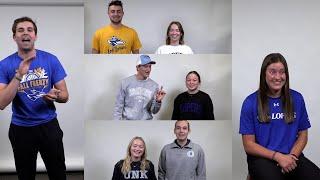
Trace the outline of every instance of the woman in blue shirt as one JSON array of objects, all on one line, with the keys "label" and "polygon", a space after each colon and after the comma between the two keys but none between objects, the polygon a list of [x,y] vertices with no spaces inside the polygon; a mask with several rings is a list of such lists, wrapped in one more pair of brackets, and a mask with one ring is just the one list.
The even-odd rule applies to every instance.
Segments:
[{"label": "woman in blue shirt", "polygon": [[320,169],[313,163],[304,156],[302,152],[307,143],[308,135],[308,128],[311,127],[305,105],[303,97],[300,93],[289,88],[289,78],[288,67],[285,59],[280,53],[273,53],[266,56],[261,67],[259,89],[244,100],[242,107],[240,121],[240,133],[242,137],[244,148],[247,154],[247,158],[249,173],[253,179],[262,180],[311,179],[320,179]]}]

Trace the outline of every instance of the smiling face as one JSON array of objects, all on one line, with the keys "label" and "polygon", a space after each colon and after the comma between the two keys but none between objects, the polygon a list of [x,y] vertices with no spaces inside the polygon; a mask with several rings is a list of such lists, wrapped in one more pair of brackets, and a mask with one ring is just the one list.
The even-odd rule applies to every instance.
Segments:
[{"label": "smiling face", "polygon": [[282,87],[285,85],[286,81],[286,74],[284,65],[280,62],[275,62],[277,63],[273,63],[268,66],[265,73],[266,77],[266,82],[269,88],[269,94],[274,97],[279,97],[281,94]]},{"label": "smiling face", "polygon": [[130,148],[131,157],[133,161],[137,161],[141,160],[142,157],[145,151],[145,145],[143,141],[139,139],[135,139],[132,144]]},{"label": "smiling face", "polygon": [[150,76],[151,70],[151,64],[147,64],[143,65],[138,65],[137,68],[137,74],[138,78],[142,80],[146,79]]},{"label": "smiling face", "polygon": [[182,120],[183,121],[178,121],[176,122],[174,132],[178,141],[182,142],[186,142],[187,140],[187,139],[189,132],[188,121]]},{"label": "smiling face", "polygon": [[13,37],[14,40],[17,44],[19,51],[23,51],[26,52],[30,51],[34,49],[34,42],[36,41],[37,37],[34,27],[32,23],[27,21],[25,21],[17,24],[16,29],[16,31]]},{"label": "smiling face", "polygon": [[170,45],[175,45],[179,44],[180,39],[181,37],[181,33],[179,28],[177,24],[172,24],[170,27],[170,29],[168,35],[170,39]]},{"label": "smiling face", "polygon": [[199,79],[197,75],[193,73],[189,74],[186,78],[186,86],[188,90],[189,93],[192,93],[197,92],[200,84]]},{"label": "smiling face", "polygon": [[112,24],[118,25],[121,24],[122,19],[124,14],[123,9],[121,6],[113,5],[111,5],[108,9],[108,15]]}]

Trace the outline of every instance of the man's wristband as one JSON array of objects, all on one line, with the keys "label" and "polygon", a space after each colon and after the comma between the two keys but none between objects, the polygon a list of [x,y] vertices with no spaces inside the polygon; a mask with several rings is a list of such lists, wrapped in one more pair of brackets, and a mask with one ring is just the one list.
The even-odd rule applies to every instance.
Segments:
[{"label": "man's wristband", "polygon": [[17,81],[22,81],[22,78],[20,77],[18,77],[17,73],[15,76],[15,79],[19,80]]}]

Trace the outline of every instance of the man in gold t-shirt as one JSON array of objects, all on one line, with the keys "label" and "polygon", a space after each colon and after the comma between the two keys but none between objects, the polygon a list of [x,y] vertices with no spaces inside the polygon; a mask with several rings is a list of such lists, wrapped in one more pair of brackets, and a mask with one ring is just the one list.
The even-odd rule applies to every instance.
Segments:
[{"label": "man in gold t-shirt", "polygon": [[121,22],[124,14],[122,2],[118,0],[110,2],[108,6],[108,15],[110,19],[111,23],[108,25],[101,28],[96,31],[93,37],[92,44],[92,54],[128,54],[132,53],[135,54],[139,54],[139,50],[142,46],[137,33],[135,30],[122,24]]}]

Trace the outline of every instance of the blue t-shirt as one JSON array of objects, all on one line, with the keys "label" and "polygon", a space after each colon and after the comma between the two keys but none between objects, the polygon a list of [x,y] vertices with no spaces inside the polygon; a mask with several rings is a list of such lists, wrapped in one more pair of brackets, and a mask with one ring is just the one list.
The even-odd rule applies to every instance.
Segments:
[{"label": "blue t-shirt", "polygon": [[[19,85],[17,94],[16,95],[12,102],[12,123],[19,126],[34,126],[48,122],[53,119],[57,116],[55,107],[53,102],[47,102],[41,97],[50,91],[53,87],[53,85],[66,77],[65,71],[56,56],[44,51],[36,50],[36,57],[31,63],[28,73],[23,76],[22,80]],[[0,83],[7,84],[14,78],[16,71],[19,67],[19,65],[22,60],[22,58],[18,56],[17,52],[4,59],[0,62]]]},{"label": "blue t-shirt", "polygon": [[269,108],[271,120],[270,123],[263,123],[259,122],[258,117],[258,103],[257,92],[250,95],[244,100],[241,111],[240,122],[240,128],[239,133],[245,135],[255,135],[256,142],[266,148],[271,150],[276,151],[287,154],[290,152],[297,138],[298,132],[307,129],[311,127],[305,105],[304,100],[302,96],[298,91],[290,90],[290,94],[293,100],[294,114],[294,122],[287,124],[285,121],[282,106],[281,98],[269,98]]}]

